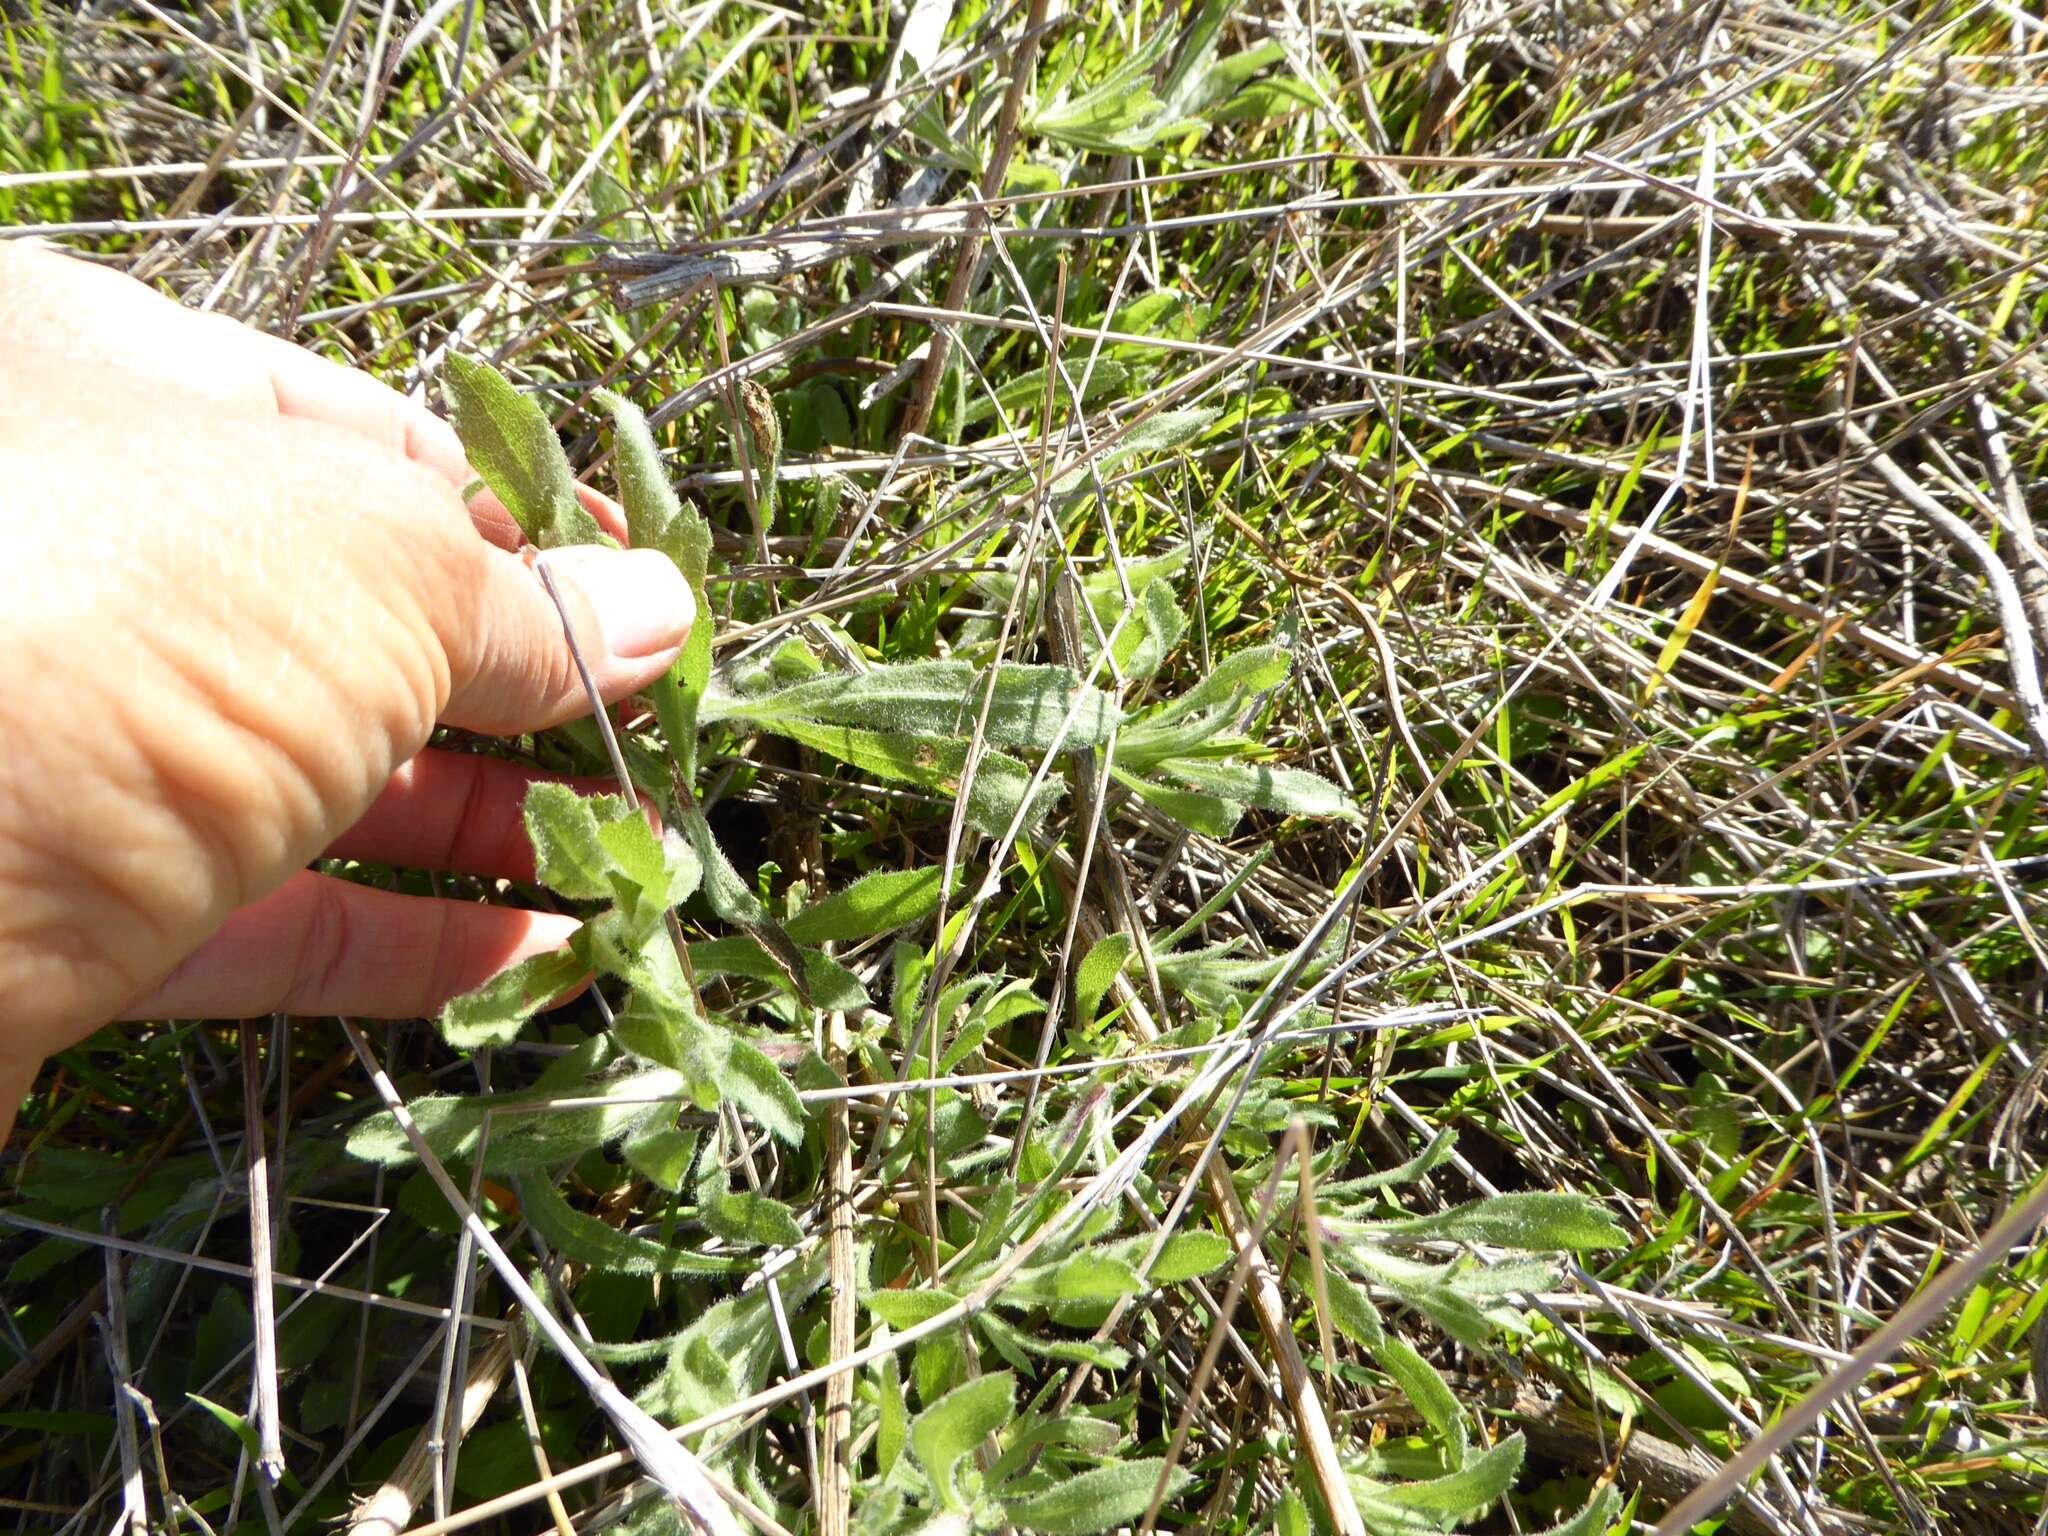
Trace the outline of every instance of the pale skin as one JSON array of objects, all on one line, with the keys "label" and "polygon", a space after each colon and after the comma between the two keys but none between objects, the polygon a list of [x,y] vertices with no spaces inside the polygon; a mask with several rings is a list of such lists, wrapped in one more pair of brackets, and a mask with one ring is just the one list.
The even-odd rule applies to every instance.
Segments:
[{"label": "pale skin", "polygon": [[[418,1017],[523,957],[561,946],[575,925],[568,917],[478,902],[392,895],[307,868],[324,855],[517,880],[533,874],[518,807],[531,773],[501,760],[425,748],[437,723],[503,736],[556,724],[589,711],[561,622],[507,513],[489,496],[463,503],[470,472],[448,424],[372,379],[219,316],[190,311],[125,277],[43,249],[0,241],[0,740],[0,1140],[44,1059],[115,1019],[240,1018],[273,1014]],[[688,585],[659,553],[588,548],[546,556],[601,695],[614,701],[647,687],[673,662],[693,619]],[[618,509],[592,492],[585,504],[615,534]]]}]

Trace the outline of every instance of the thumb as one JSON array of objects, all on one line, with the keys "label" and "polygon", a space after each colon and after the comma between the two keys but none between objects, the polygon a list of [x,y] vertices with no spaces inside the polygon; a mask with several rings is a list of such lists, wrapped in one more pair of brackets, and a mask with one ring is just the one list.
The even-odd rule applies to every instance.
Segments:
[{"label": "thumb", "polygon": [[[579,652],[598,693],[608,704],[647,687],[668,671],[686,639],[695,615],[691,590],[678,568],[661,552],[574,545],[523,557],[477,541],[472,547],[481,559],[457,600],[443,607],[455,622],[441,638],[450,662],[450,695],[440,717],[446,723],[486,734],[513,734],[540,729],[589,713],[588,697],[575,660]],[[533,560],[545,565],[561,604],[550,595]],[[565,615],[577,649],[573,653],[564,627]]]}]

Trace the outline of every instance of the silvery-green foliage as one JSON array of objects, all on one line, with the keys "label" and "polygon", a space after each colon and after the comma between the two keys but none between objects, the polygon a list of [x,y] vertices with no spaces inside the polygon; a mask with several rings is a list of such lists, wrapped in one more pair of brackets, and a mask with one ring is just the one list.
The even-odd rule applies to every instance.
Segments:
[{"label": "silvery-green foliage", "polygon": [[[462,1050],[512,1044],[536,1013],[593,974],[613,1002],[610,1029],[552,1063],[532,1090],[414,1100],[426,1141],[439,1157],[504,1182],[520,1216],[555,1254],[592,1272],[669,1284],[691,1277],[752,1277],[659,1349],[611,1344],[599,1353],[639,1377],[639,1405],[674,1424],[738,1402],[782,1366],[779,1328],[820,1286],[825,1266],[815,1215],[732,1179],[730,1109],[800,1157],[817,1144],[791,1079],[833,1081],[809,1048],[744,1022],[814,1008],[865,1020],[854,1047],[874,1079],[972,1071],[988,1041],[1048,1006],[1027,978],[953,974],[933,993],[934,953],[900,942],[888,972],[839,958],[928,920],[943,896],[939,869],[882,870],[774,907],[720,844],[698,794],[704,756],[754,734],[779,735],[863,774],[962,800],[967,822],[988,836],[1037,832],[1092,754],[1106,755],[1113,782],[1195,831],[1225,834],[1254,806],[1277,814],[1352,815],[1336,786],[1292,766],[1259,762],[1246,728],[1289,681],[1289,654],[1270,646],[1226,658],[1177,698],[1152,685],[1193,627],[1174,590],[1189,561],[1185,547],[1088,573],[1081,653],[1069,667],[982,656],[970,624],[952,658],[856,666],[851,641],[815,650],[799,639],[714,667],[710,529],[672,490],[644,417],[620,397],[601,391],[630,539],[670,557],[691,584],[699,618],[674,665],[646,692],[654,720],[619,743],[641,801],[538,783],[523,806],[538,882],[584,916],[568,950],[526,961],[443,1011],[442,1035]],[[998,1181],[968,1248],[949,1263],[943,1283],[906,1291],[861,1282],[860,1301],[878,1332],[916,1326],[986,1284],[993,1295],[961,1328],[937,1332],[877,1367],[883,1389],[871,1411],[880,1477],[861,1489],[855,1517],[863,1531],[1020,1528],[1079,1536],[1138,1520],[1162,1483],[1162,1462],[1124,1457],[1120,1430],[1088,1415],[1019,1411],[1017,1378],[1055,1366],[1123,1370],[1128,1349],[1088,1337],[1121,1302],[1221,1270],[1232,1250],[1216,1232],[1117,1233],[1100,1210],[996,1284],[1005,1256],[1047,1229],[1098,1134],[1081,1108],[1022,1148],[1026,1185]],[[454,360],[446,377],[458,431],[481,477],[539,547],[599,539],[546,414],[486,366]],[[886,1186],[927,1160],[944,1179],[988,1178],[1008,1151],[970,1092],[935,1084],[883,1149],[876,1172]],[[1157,975],[1207,1020],[1239,1012],[1275,962],[1222,948],[1166,947]],[[564,1194],[563,1175],[586,1181],[618,1165],[663,1194],[659,1221],[594,1214]],[[772,520],[781,428],[759,389],[743,395],[745,444],[763,524]],[[1137,947],[1115,934],[1085,956],[1076,974],[1078,1028],[1093,1029]],[[1156,415],[1125,434],[1105,463],[1198,438],[1219,415],[1207,408]],[[359,1158],[403,1168],[414,1152],[395,1124],[372,1116],[348,1143]],[[1234,1134],[1260,1136],[1283,1125],[1291,1108],[1258,1083],[1237,1106]],[[1173,102],[1205,102],[1215,27],[1167,78]],[[725,1453],[733,1479],[771,1501],[735,1440]],[[693,937],[676,919],[686,900],[726,931]],[[590,763],[600,743],[592,723],[559,733]],[[710,983],[738,1006],[706,1006]]]},{"label": "silvery-green foliage", "polygon": [[1116,1426],[1078,1414],[1051,1416],[1017,1412],[1018,1377],[1010,1372],[994,1372],[952,1388],[891,1434],[908,1441],[908,1458],[894,1448],[885,1460],[885,1487],[859,1510],[860,1528],[867,1532],[949,1531],[966,1535],[1009,1528],[1058,1536],[1089,1536],[1137,1521],[1158,1490],[1171,1499],[1192,1481],[1183,1467],[1168,1475],[1162,1458],[1119,1458]]},{"label": "silvery-green foliage", "polygon": [[[1430,1430],[1443,1473],[1437,1477],[1411,1481],[1370,1457],[1350,1469],[1362,1517],[1375,1536],[1414,1536],[1451,1530],[1489,1509],[1512,1486],[1524,1453],[1520,1436],[1509,1437],[1475,1456],[1470,1419],[1439,1371],[1383,1318],[1373,1292],[1418,1315],[1467,1350],[1490,1351],[1502,1335],[1526,1332],[1523,1298],[1556,1282],[1556,1256],[1624,1247],[1628,1239],[1596,1202],[1576,1194],[1522,1192],[1486,1197],[1432,1215],[1411,1216],[1392,1206],[1391,1192],[1425,1178],[1451,1158],[1451,1136],[1445,1131],[1398,1167],[1359,1179],[1319,1184],[1311,1219],[1318,1222],[1328,1267],[1318,1288],[1296,1269],[1294,1287],[1307,1305],[1328,1304],[1328,1322],[1369,1354],[1412,1404]],[[1581,1514],[1556,1529],[1571,1536],[1604,1530],[1613,1505],[1604,1489]],[[1253,1165],[1239,1175],[1248,1186],[1266,1177],[1269,1169]],[[1282,1199],[1282,1210],[1294,1216],[1292,1190]],[[1438,1251],[1451,1243],[1462,1248],[1446,1259]],[[1508,1250],[1482,1257],[1472,1249]]]}]

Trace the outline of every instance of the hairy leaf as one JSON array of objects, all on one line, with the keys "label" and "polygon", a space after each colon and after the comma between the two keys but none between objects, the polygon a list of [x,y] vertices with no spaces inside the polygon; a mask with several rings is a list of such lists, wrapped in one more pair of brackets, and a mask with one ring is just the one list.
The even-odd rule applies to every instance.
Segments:
[{"label": "hairy leaf", "polygon": [[[1087,1536],[1137,1521],[1148,1508],[1166,1467],[1165,1458],[1147,1458],[1109,1464],[1064,1480],[1047,1490],[1002,1501],[1005,1520],[1019,1529],[1054,1536]],[[1176,1467],[1167,1479],[1165,1497],[1169,1502],[1188,1487],[1193,1478],[1184,1468]]]},{"label": "hairy leaf", "polygon": [[915,1290],[899,1289],[880,1289],[872,1292],[863,1300],[866,1308],[892,1328],[906,1329],[936,1316],[957,1304],[959,1297],[946,1289],[935,1286],[925,1286]]},{"label": "hairy leaf", "polygon": [[1135,612],[1126,619],[1115,646],[1115,658],[1120,671],[1126,678],[1147,678],[1155,673],[1184,633],[1188,622],[1186,613],[1179,607],[1168,583],[1160,582],[1147,587],[1139,598]]},{"label": "hairy leaf", "polygon": [[1144,1289],[1133,1264],[1097,1249],[1083,1249],[1062,1260],[1021,1270],[996,1297],[1001,1304],[1022,1307],[1068,1302],[1115,1301]]},{"label": "hairy leaf", "polygon": [[645,415],[636,406],[606,388],[593,391],[591,399],[610,416],[613,423],[614,465],[632,547],[661,550],[688,575],[691,549],[684,541],[684,524],[693,514],[686,514],[666,474]]},{"label": "hairy leaf", "polygon": [[1467,1417],[1445,1380],[1416,1350],[1396,1334],[1386,1332],[1372,1349],[1376,1358],[1424,1420],[1442,1437],[1449,1466],[1453,1472],[1464,1466],[1470,1444]]},{"label": "hairy leaf", "polygon": [[729,1192],[709,1202],[701,1211],[701,1217],[707,1229],[727,1241],[766,1247],[792,1247],[802,1242],[802,1232],[791,1210],[781,1202],[755,1192]]},{"label": "hairy leaf", "polygon": [[1128,933],[1109,933],[1092,945],[1075,972],[1076,1027],[1085,1032],[1092,1029],[1100,1004],[1136,947]]},{"label": "hairy leaf", "polygon": [[883,1355],[877,1363],[878,1393],[880,1412],[876,1441],[878,1476],[885,1483],[899,1461],[908,1438],[908,1418],[896,1355],[892,1352]]},{"label": "hairy leaf", "polygon": [[764,725],[793,719],[854,726],[891,734],[955,743],[973,736],[987,695],[986,740],[1002,746],[1043,752],[1055,745],[1070,751],[1101,745],[1120,718],[1112,701],[1100,690],[1081,684],[1067,667],[1003,664],[991,674],[964,662],[937,660],[878,667],[864,673],[828,675],[762,694],[716,694],[705,701],[705,719],[741,718]]},{"label": "hairy leaf", "polygon": [[[1197,440],[1224,414],[1221,407],[1203,407],[1161,412],[1131,429],[1120,442],[1099,457],[1095,467],[1096,473],[1103,474],[1127,460],[1165,454]],[[1053,487],[1056,494],[1065,495],[1079,489],[1087,480],[1089,472],[1085,467],[1062,476]]]},{"label": "hairy leaf", "polygon": [[985,1438],[1008,1423],[1014,1412],[1016,1377],[1008,1372],[990,1374],[947,1393],[915,1418],[910,1427],[910,1446],[920,1465],[924,1468],[944,1509],[962,1511],[967,1507],[953,1476],[958,1462],[973,1453]]},{"label": "hairy leaf", "polygon": [[[1151,1286],[1179,1283],[1213,1272],[1231,1259],[1230,1242],[1219,1233],[1195,1229],[1177,1232],[1168,1240],[1146,1278]],[[1156,1240],[1152,1233],[1099,1245],[1095,1251],[1139,1269]]]},{"label": "hairy leaf", "polygon": [[[650,1120],[673,1113],[673,1101],[683,1088],[676,1072],[660,1070],[561,1088],[552,1085],[518,1093],[428,1096],[411,1100],[407,1110],[433,1152],[444,1160],[472,1159],[482,1140],[482,1126],[489,1118],[491,1135],[484,1154],[487,1172],[509,1172],[558,1166],[627,1135]],[[346,1144],[352,1157],[389,1167],[409,1165],[414,1159],[413,1148],[391,1112],[385,1111],[365,1117],[350,1130]],[[599,1098],[608,1102],[561,1109],[546,1106],[560,1097]]]},{"label": "hairy leaf", "polygon": [[983,1312],[974,1318],[975,1324],[1010,1364],[1021,1370],[1030,1369],[1029,1358],[1033,1356],[1082,1363],[1108,1370],[1122,1370],[1129,1362],[1129,1351],[1119,1346],[1101,1345],[1085,1340],[1029,1334],[1007,1322],[994,1312]]},{"label": "hairy leaf", "polygon": [[1394,1168],[1365,1176],[1357,1182],[1360,1189],[1373,1190],[1397,1187],[1425,1176],[1450,1158],[1455,1146],[1455,1133],[1448,1128],[1442,1130],[1412,1159]]},{"label": "hairy leaf", "polygon": [[1444,1477],[1414,1483],[1385,1484],[1354,1476],[1354,1489],[1369,1527],[1376,1528],[1376,1516],[1400,1530],[1404,1518],[1419,1515],[1455,1520],[1484,1510],[1500,1499],[1511,1486],[1524,1458],[1525,1442],[1518,1433],[1503,1440]]},{"label": "hairy leaf", "polygon": [[542,780],[529,786],[521,813],[534,850],[539,881],[560,895],[575,900],[611,900],[615,894],[610,878],[615,862],[599,838],[599,826],[628,816],[639,817],[637,806],[629,810],[623,798],[613,795],[582,796],[567,784]]},{"label": "hairy leaf", "polygon": [[789,986],[789,978],[783,966],[758,941],[758,935],[749,934],[693,943],[689,947],[692,966],[700,980],[729,975],[741,976],[779,986],[803,996],[811,1005],[830,1010],[851,1010],[867,1007],[869,1000],[856,975],[816,950],[798,950],[803,980],[801,989]]},{"label": "hairy leaf", "polygon": [[900,929],[923,920],[938,904],[942,871],[938,866],[902,871],[878,871],[859,878],[845,888],[802,910],[784,925],[791,940],[808,946],[828,942],[851,942]]},{"label": "hairy leaf", "polygon": [[1313,773],[1265,764],[1252,764],[1176,756],[1161,763],[1159,770],[1207,794],[1285,814],[1357,820],[1360,815],[1342,789]]},{"label": "hairy leaf", "polygon": [[1131,734],[1136,738],[1187,717],[1223,710],[1285,683],[1292,666],[1290,654],[1280,646],[1258,646],[1239,651],[1217,663],[1214,669],[1183,694],[1147,718]]},{"label": "hairy leaf", "polygon": [[522,1212],[535,1231],[565,1258],[601,1270],[635,1275],[719,1275],[743,1271],[749,1265],[745,1260],[696,1254],[622,1231],[569,1206],[548,1176],[528,1176],[518,1180]]},{"label": "hairy leaf", "polygon": [[1243,817],[1243,804],[1218,795],[1179,788],[1140,777],[1121,767],[1112,766],[1112,778],[1164,813],[1173,821],[1194,832],[1216,838],[1228,837]]},{"label": "hairy leaf", "polygon": [[460,1051],[510,1043],[531,1016],[571,990],[585,976],[585,967],[574,951],[567,948],[526,957],[474,990],[444,1004],[439,1021],[441,1033],[450,1046]]},{"label": "hairy leaf", "polygon": [[[968,752],[963,742],[940,742],[799,718],[760,722],[763,728],[790,738],[865,771],[956,795]],[[968,797],[967,813],[970,823],[991,836],[1001,835],[1022,806],[1026,831],[1041,823],[1064,792],[1056,777],[1031,790],[1031,769],[993,748],[980,759]]]},{"label": "hairy leaf", "polygon": [[1385,1336],[1383,1324],[1369,1297],[1341,1273],[1331,1268],[1323,1277],[1330,1308],[1330,1320],[1339,1331],[1355,1342],[1370,1349],[1377,1349]]},{"label": "hairy leaf", "polygon": [[1376,1239],[1410,1241],[1447,1240],[1542,1252],[1579,1252],[1626,1247],[1627,1237],[1601,1207],[1589,1197],[1569,1193],[1523,1192],[1490,1197],[1438,1214],[1362,1224],[1362,1230]]},{"label": "hairy leaf", "polygon": [[783,1142],[794,1145],[802,1142],[805,1122],[803,1106],[790,1082],[768,1057],[747,1041],[734,1037],[729,1042],[725,1061],[717,1080],[723,1094]]},{"label": "hairy leaf", "polygon": [[[1497,1320],[1452,1286],[1450,1266],[1417,1263],[1379,1249],[1368,1242],[1344,1242],[1335,1250],[1339,1259],[1371,1282],[1386,1287],[1403,1303],[1421,1312],[1458,1342],[1472,1349],[1485,1349],[1500,1330]],[[1332,1228],[1342,1234],[1343,1223],[1331,1223]]]},{"label": "hairy leaf", "polygon": [[680,1193],[695,1162],[700,1144],[699,1133],[667,1127],[628,1139],[621,1149],[628,1165],[658,1187],[672,1193]]},{"label": "hairy leaf", "polygon": [[512,515],[527,540],[540,548],[604,541],[600,528],[576,498],[574,476],[556,434],[541,407],[486,364],[452,353],[445,360],[443,377],[449,400],[451,419],[470,464]]},{"label": "hairy leaf", "polygon": [[1604,1483],[1596,1488],[1588,1504],[1574,1516],[1533,1536],[1603,1536],[1613,1523],[1621,1502],[1621,1494],[1612,1483]]}]

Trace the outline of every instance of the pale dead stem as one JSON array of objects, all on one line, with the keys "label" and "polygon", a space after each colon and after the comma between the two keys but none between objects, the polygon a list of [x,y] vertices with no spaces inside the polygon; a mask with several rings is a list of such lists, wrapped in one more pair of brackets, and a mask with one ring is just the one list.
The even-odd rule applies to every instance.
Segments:
[{"label": "pale dead stem", "polygon": [[[854,1353],[858,1318],[852,1142],[849,1107],[842,1101],[826,1108],[826,1212],[829,1252],[829,1360],[836,1362]],[[854,1395],[852,1373],[832,1375],[825,1388],[823,1425],[815,1498],[819,1536],[849,1536],[852,1483],[850,1432]],[[843,1013],[833,1012],[826,1020],[826,1060],[842,1080],[849,1080],[848,1027]]]},{"label": "pale dead stem", "polygon": [[[1227,1323],[1236,1292],[1248,1294],[1293,1423],[1303,1443],[1316,1487],[1342,1536],[1364,1536],[1364,1523],[1338,1453],[1322,1399],[1302,1356],[1276,1275],[1261,1243],[1263,1228],[1255,1231],[1242,1206],[1230,1168],[1221,1156],[1207,1158],[1201,1173],[1210,1206],[1231,1245],[1234,1263],[1230,1296],[1217,1313],[1218,1329]],[[1141,1042],[1151,1043],[1159,1034],[1145,1001],[1129,977],[1119,973],[1111,987]],[[1091,943],[1105,936],[1100,921],[1084,914],[1084,929]],[[1075,890],[1076,907],[1083,905],[1085,893]],[[1156,1500],[1147,1524],[1157,1513]],[[1171,1230],[1162,1228],[1160,1240]]]},{"label": "pale dead stem", "polygon": [[[349,1517],[348,1536],[396,1536],[410,1529],[415,1513],[436,1482],[435,1471],[441,1460],[441,1444],[430,1427],[423,1427],[382,1486],[359,1501]],[[510,1332],[495,1335],[475,1357],[462,1384],[455,1416],[448,1428],[457,1444],[474,1430],[511,1366],[515,1352]]]}]

